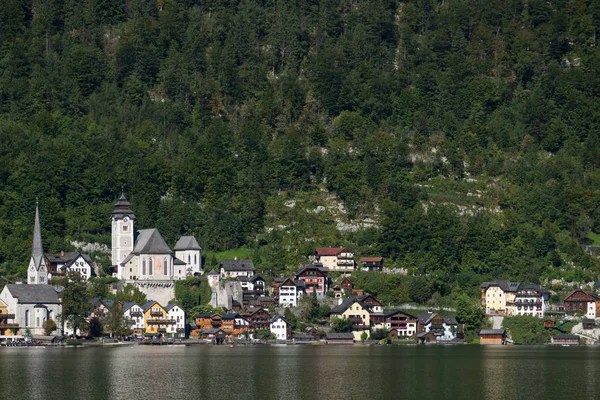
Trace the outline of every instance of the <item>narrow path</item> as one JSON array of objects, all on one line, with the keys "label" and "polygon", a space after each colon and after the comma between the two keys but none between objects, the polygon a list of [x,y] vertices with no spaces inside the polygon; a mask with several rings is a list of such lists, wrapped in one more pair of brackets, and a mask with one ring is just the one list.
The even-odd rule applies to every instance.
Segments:
[{"label": "narrow path", "polygon": [[491,316],[491,317],[493,324],[493,329],[502,329],[502,325],[504,317],[502,316]]}]

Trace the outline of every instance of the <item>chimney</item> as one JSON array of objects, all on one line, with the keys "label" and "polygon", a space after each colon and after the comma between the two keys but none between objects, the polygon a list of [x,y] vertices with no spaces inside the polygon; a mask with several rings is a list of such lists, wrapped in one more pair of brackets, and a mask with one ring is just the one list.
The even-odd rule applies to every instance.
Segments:
[{"label": "chimney", "polygon": [[63,256],[64,258],[64,250],[61,250],[61,254],[60,252],[62,258]]}]

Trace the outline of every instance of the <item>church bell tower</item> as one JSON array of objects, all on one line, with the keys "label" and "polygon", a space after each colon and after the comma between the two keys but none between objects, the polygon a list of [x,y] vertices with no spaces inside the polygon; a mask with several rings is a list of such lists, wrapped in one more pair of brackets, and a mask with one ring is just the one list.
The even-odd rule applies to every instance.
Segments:
[{"label": "church bell tower", "polygon": [[134,245],[134,224],[135,216],[130,208],[130,204],[124,194],[124,192],[115,204],[115,207],[111,215],[112,221],[112,243],[111,258],[113,266],[119,266],[122,261],[126,258],[133,249]]},{"label": "church bell tower", "polygon": [[46,266],[42,243],[39,214],[39,207],[36,201],[36,211],[35,216],[32,249],[32,256],[28,267],[27,280],[27,284],[47,284],[47,278],[48,274]]}]

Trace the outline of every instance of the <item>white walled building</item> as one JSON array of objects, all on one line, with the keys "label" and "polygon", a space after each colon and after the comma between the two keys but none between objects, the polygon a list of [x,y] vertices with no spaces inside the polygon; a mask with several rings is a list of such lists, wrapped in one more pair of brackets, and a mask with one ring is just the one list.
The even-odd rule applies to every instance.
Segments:
[{"label": "white walled building", "polygon": [[297,307],[299,300],[302,295],[302,291],[300,289],[301,286],[296,282],[289,278],[286,278],[278,288],[279,292],[279,307]]},{"label": "white walled building", "polygon": [[176,258],[183,261],[185,265],[184,275],[194,276],[196,274],[202,274],[202,268],[201,247],[193,236],[182,236],[177,242],[174,247],[175,254]]},{"label": "white walled building", "polygon": [[91,276],[95,276],[95,272],[92,261],[89,255],[76,252],[62,252],[57,254],[46,254],[47,268],[48,272],[48,279],[51,279],[52,275],[63,275],[67,272],[74,272],[79,273],[84,280],[88,280]]},{"label": "white walled building", "polygon": [[39,214],[39,208],[36,203],[36,208],[32,246],[32,256],[29,263],[27,273],[27,284],[48,284],[48,273],[43,250]]},{"label": "white walled building", "polygon": [[53,286],[47,285],[37,285],[7,284],[0,293],[0,298],[7,306],[8,312],[15,315],[15,323],[19,324],[22,336],[28,328],[32,335],[44,335],[44,325],[47,320],[52,319],[60,328],[61,324],[59,317],[62,313],[62,308],[60,300],[56,291]]},{"label": "white walled building", "polygon": [[270,325],[270,330],[272,334],[274,334],[277,340],[291,340],[291,327],[289,323],[282,316],[276,315],[271,318]]},{"label": "white walled building", "polygon": [[134,336],[142,336],[144,328],[144,317],[143,310],[141,306],[133,302],[128,302],[123,305],[123,309],[124,317],[131,321],[130,328]]},{"label": "white walled building", "polygon": [[174,322],[176,323],[168,325],[166,335],[168,337],[172,337],[185,338],[185,311],[178,305],[174,303],[169,303],[165,308],[167,312],[167,319],[176,321]]},{"label": "white walled building", "polygon": [[244,276],[251,277],[255,275],[255,269],[252,260],[236,260],[222,260],[220,268],[220,273],[222,278],[230,277],[233,278],[240,276]]}]

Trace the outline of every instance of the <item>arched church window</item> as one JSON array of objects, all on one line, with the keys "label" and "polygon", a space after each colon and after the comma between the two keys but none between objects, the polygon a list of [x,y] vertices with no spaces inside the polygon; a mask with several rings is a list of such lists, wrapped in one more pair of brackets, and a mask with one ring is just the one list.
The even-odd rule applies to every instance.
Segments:
[{"label": "arched church window", "polygon": [[25,315],[25,325],[26,327],[29,326],[29,317],[30,311],[28,310],[26,310]]},{"label": "arched church window", "polygon": [[164,275],[168,275],[168,262],[166,256],[163,261],[163,269]]},{"label": "arched church window", "polygon": [[195,253],[194,258],[194,264],[197,264],[197,256]]},{"label": "arched church window", "polygon": [[142,275],[146,275],[146,261],[144,258],[142,261]]},{"label": "arched church window", "polygon": [[148,275],[152,275],[153,273],[153,259],[151,258],[149,259],[148,270]]}]

